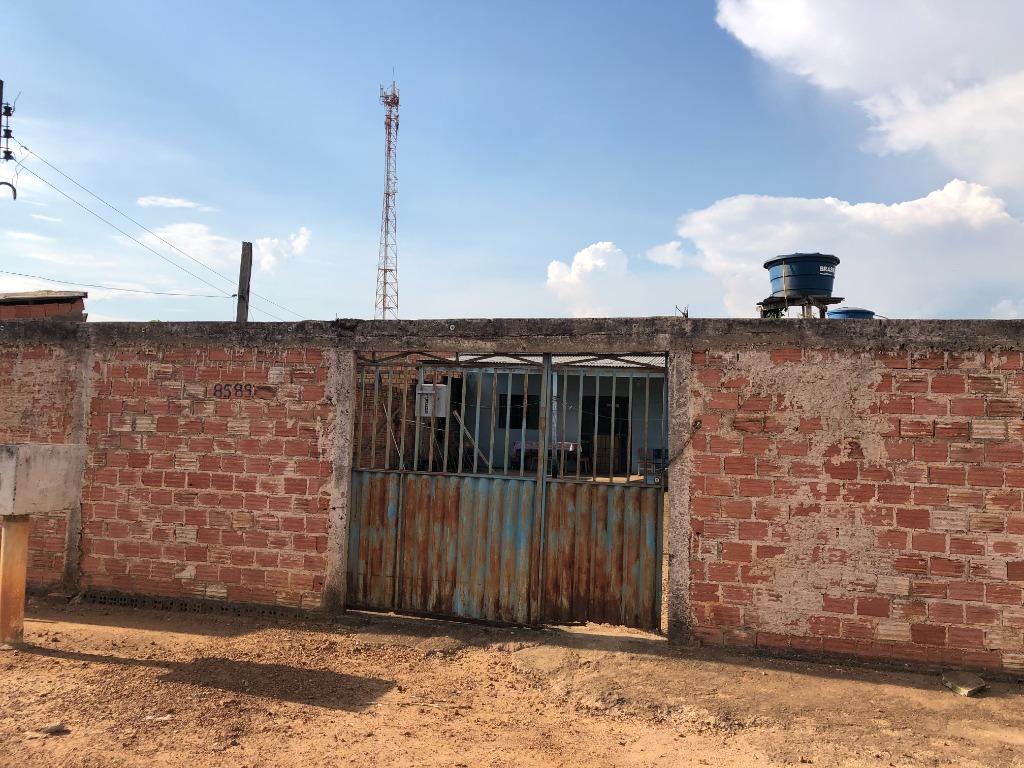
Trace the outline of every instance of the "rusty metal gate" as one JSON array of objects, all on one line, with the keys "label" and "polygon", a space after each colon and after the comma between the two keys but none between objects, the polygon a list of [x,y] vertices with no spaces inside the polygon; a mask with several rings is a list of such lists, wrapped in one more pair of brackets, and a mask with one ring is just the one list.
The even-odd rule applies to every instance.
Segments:
[{"label": "rusty metal gate", "polygon": [[352,607],[521,624],[595,621],[651,629],[660,625],[663,500],[668,435],[664,355],[572,356],[415,354],[361,357],[358,368],[355,455],[349,521],[347,604]]}]

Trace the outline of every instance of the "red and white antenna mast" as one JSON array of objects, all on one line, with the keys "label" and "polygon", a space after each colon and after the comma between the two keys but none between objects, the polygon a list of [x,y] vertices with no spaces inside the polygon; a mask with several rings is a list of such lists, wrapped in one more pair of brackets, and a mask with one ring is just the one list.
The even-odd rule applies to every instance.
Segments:
[{"label": "red and white antenna mast", "polygon": [[384,126],[386,137],[385,150],[386,170],[380,235],[375,314],[376,319],[398,319],[398,288],[396,222],[396,199],[397,185],[396,162],[397,138],[399,123],[399,91],[393,80],[389,90],[380,87],[380,100],[386,109]]}]

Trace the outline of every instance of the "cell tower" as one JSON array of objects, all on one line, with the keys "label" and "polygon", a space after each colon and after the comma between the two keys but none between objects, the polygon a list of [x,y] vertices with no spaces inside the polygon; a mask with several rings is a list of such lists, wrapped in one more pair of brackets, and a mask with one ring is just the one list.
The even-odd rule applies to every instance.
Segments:
[{"label": "cell tower", "polygon": [[398,287],[396,221],[396,198],[397,186],[396,163],[397,137],[399,125],[399,91],[393,80],[389,90],[380,87],[380,101],[386,109],[384,126],[386,135],[385,152],[386,168],[380,238],[376,293],[375,319],[398,319]]}]

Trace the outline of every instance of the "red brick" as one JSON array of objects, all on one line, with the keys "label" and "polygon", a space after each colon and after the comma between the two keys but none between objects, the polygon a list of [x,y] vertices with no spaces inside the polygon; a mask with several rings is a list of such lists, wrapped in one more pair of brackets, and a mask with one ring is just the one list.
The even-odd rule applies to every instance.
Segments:
[{"label": "red brick", "polygon": [[808,631],[812,634],[826,636],[839,636],[841,629],[841,619],[833,616],[812,616],[808,621]]},{"label": "red brick", "polygon": [[986,411],[985,399],[982,397],[958,397],[952,399],[950,403],[950,415],[955,416],[984,416]]},{"label": "red brick", "polygon": [[706,477],[705,482],[706,492],[712,496],[732,496],[734,491],[733,481],[726,478],[714,477]]},{"label": "red brick", "polygon": [[934,374],[931,380],[931,392],[939,394],[956,394],[966,392],[966,378],[961,374]]},{"label": "red brick", "polygon": [[985,593],[985,602],[991,604],[998,604],[1021,605],[1021,588],[1015,586],[1004,584],[986,584]]},{"label": "red brick", "polygon": [[845,461],[843,462],[825,462],[823,466],[825,474],[834,479],[841,480],[853,480],[858,478],[858,464],[854,461]]},{"label": "red brick", "polygon": [[932,437],[935,433],[935,426],[933,421],[926,419],[901,419],[899,422],[899,433],[901,437],[912,438],[919,437]]},{"label": "red brick", "polygon": [[911,637],[913,642],[924,645],[946,645],[946,627],[927,624],[911,624]]},{"label": "red brick", "polygon": [[960,537],[951,537],[949,543],[949,550],[950,554],[961,555],[983,555],[985,552],[985,545],[983,540]]},{"label": "red brick", "polygon": [[928,481],[932,483],[946,485],[963,485],[966,478],[966,471],[964,467],[960,466],[932,466],[928,468]]},{"label": "red brick", "polygon": [[878,409],[879,413],[909,415],[914,413],[914,398],[908,395],[896,395],[882,398],[879,402]]},{"label": "red brick", "polygon": [[970,466],[967,475],[968,484],[972,486],[993,487],[1002,487],[1004,478],[1002,467],[984,466]]},{"label": "red brick", "polygon": [[931,519],[930,511],[926,509],[906,508],[901,508],[896,510],[896,522],[897,526],[904,528],[925,529],[929,528]]},{"label": "red brick", "polygon": [[740,406],[740,410],[746,412],[765,412],[771,410],[771,398],[763,396],[746,398]]},{"label": "red brick", "polygon": [[741,541],[761,541],[768,539],[768,524],[761,521],[741,521],[738,527],[738,536]]},{"label": "red brick", "polygon": [[876,358],[879,362],[892,369],[908,369],[910,365],[908,353],[888,353],[878,352]]},{"label": "red brick", "polygon": [[1004,392],[1004,384],[1002,376],[974,375],[968,376],[968,391],[975,394],[998,394]]},{"label": "red brick", "polygon": [[752,546],[746,543],[728,542],[722,543],[722,559],[726,561],[739,562],[750,562],[752,558]]},{"label": "red brick", "polygon": [[965,561],[940,557],[929,557],[929,571],[932,576],[962,576],[965,570]]},{"label": "red brick", "polygon": [[971,625],[986,624],[993,624],[997,622],[999,615],[998,611],[988,606],[966,604],[965,607],[965,622]]},{"label": "red brick", "polygon": [[956,648],[982,648],[984,644],[984,631],[979,628],[960,626],[949,626],[947,633],[947,645]]},{"label": "red brick", "polygon": [[1024,459],[1024,446],[1019,442],[990,442],[985,445],[985,450],[986,460],[993,463],[1021,463]]},{"label": "red brick", "polygon": [[880,502],[888,504],[904,504],[909,502],[911,497],[912,489],[910,485],[897,485],[883,484],[878,486],[878,498]]},{"label": "red brick", "polygon": [[888,617],[890,614],[890,602],[889,598],[883,597],[858,597],[856,603],[856,611],[858,615],[880,617]]},{"label": "red brick", "polygon": [[904,556],[896,558],[893,562],[893,569],[900,573],[925,574],[928,570],[928,564],[925,558],[917,556]]},{"label": "red brick", "polygon": [[915,533],[912,537],[911,549],[922,552],[945,553],[947,546],[945,534],[933,533]]},{"label": "red brick", "polygon": [[724,460],[724,470],[726,475],[754,475],[756,470],[756,458],[749,456],[726,456]]},{"label": "red brick", "polygon": [[739,480],[739,495],[748,497],[770,496],[772,493],[772,481],[764,479],[752,478],[743,478]]},{"label": "red brick", "polygon": [[949,421],[937,421],[935,424],[935,437],[950,440],[966,439],[970,437],[971,429],[970,422],[965,421],[961,422]]},{"label": "red brick", "polygon": [[712,410],[735,410],[738,405],[738,395],[734,392],[713,391],[710,395],[707,401],[707,407]]},{"label": "red brick", "polygon": [[896,530],[884,530],[880,531],[876,531],[875,542],[875,546],[882,549],[905,550],[907,547],[908,534],[904,531]]},{"label": "red brick", "polygon": [[942,486],[914,486],[913,499],[915,504],[929,506],[942,505],[946,503],[948,499],[948,489]]},{"label": "red brick", "polygon": [[776,364],[797,363],[802,362],[802,350],[798,348],[781,348],[772,350],[770,356],[772,362]]},{"label": "red brick", "polygon": [[978,463],[984,461],[985,447],[980,444],[951,444],[949,448],[949,460],[953,462]]},{"label": "red brick", "polygon": [[853,614],[855,609],[855,600],[851,597],[834,597],[827,595],[823,595],[823,610],[829,613]]}]

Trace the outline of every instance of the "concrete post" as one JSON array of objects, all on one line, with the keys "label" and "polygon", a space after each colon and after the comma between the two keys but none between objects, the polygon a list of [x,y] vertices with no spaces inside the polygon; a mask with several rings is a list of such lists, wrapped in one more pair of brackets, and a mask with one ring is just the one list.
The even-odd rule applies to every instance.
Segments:
[{"label": "concrete post", "polygon": [[690,562],[692,531],[690,519],[690,496],[689,481],[691,476],[692,452],[687,447],[693,430],[690,389],[692,362],[692,352],[687,349],[669,352],[667,381],[669,414],[669,450],[670,464],[668,470],[669,486],[668,562],[668,638],[670,642],[688,642],[692,636],[692,617],[689,604]]},{"label": "concrete post", "polygon": [[326,575],[321,607],[327,612],[340,613],[345,609],[348,540],[349,508],[353,457],[355,412],[355,383],[356,369],[355,352],[335,349],[329,355],[328,391],[332,393],[335,409],[333,450],[332,461],[333,465],[331,501],[329,511]]}]

